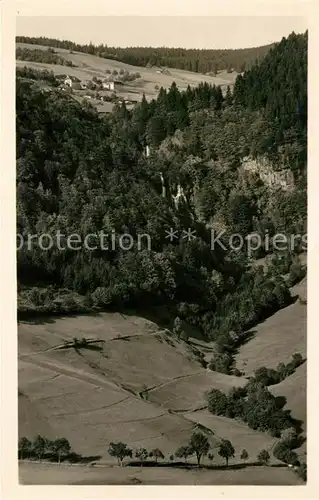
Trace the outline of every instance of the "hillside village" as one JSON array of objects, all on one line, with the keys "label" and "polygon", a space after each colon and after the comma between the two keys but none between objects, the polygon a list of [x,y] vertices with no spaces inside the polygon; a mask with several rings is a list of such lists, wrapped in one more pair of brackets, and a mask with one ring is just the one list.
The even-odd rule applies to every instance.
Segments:
[{"label": "hillside village", "polygon": [[94,99],[95,102],[101,101],[102,102],[124,103],[129,106],[136,104],[140,100],[137,98],[132,98],[128,99],[122,98],[117,95],[117,91],[122,88],[124,84],[122,80],[118,79],[118,80],[111,76],[102,80],[95,77],[92,79],[87,79],[81,80],[75,76],[63,75],[57,75],[56,78],[60,83],[58,87],[58,90],[66,92],[85,99]]},{"label": "hillside village", "polygon": [[[214,84],[220,84],[224,95],[228,86],[232,89],[237,73],[233,71],[219,71],[217,75],[212,76],[211,74],[204,75],[157,66],[149,66],[144,68],[131,66],[127,64],[102,58],[79,52],[56,48],[32,45],[27,43],[18,43],[19,57],[16,62],[18,71],[24,68],[52,72],[59,83],[59,90],[68,93],[81,103],[83,99],[90,100],[92,105],[96,106],[100,114],[111,112],[115,103],[121,104],[125,103],[130,110],[137,103],[141,101],[143,94],[148,101],[157,96],[161,87],[168,88],[175,81],[179,89],[186,89],[188,85],[193,87],[204,81]],[[58,60],[54,63],[39,62],[41,54],[44,61],[55,56]],[[43,88],[49,92],[53,90],[50,86],[43,84]],[[64,65],[58,64],[64,60]]]}]

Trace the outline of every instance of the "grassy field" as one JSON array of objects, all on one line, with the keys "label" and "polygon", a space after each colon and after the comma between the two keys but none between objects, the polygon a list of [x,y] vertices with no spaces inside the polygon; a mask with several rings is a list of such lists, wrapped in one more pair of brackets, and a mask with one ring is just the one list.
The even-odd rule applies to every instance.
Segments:
[{"label": "grassy field", "polygon": [[130,485],[134,484],[149,485],[265,485],[297,485],[302,483],[292,471],[285,467],[270,467],[250,466],[232,470],[218,469],[212,470],[192,468],[148,467],[120,467],[116,466],[100,467],[92,467],[56,465],[36,463],[32,464],[26,462],[19,465],[20,484],[53,485],[62,484],[77,485]]},{"label": "grassy field", "polygon": [[[238,454],[245,446],[252,457],[256,457],[261,448],[270,449],[273,441],[268,435],[250,430],[232,420],[216,418],[204,411],[193,411],[206,405],[205,392],[216,386],[226,392],[232,387],[245,385],[245,379],[209,371],[202,367],[189,345],[170,337],[153,322],[137,316],[114,313],[104,313],[96,315],[56,318],[30,323],[21,321],[18,328],[19,342],[19,435],[31,438],[39,433],[53,439],[59,436],[67,437],[75,451],[86,457],[100,457],[102,463],[110,459],[107,450],[109,442],[120,439],[134,448],[141,446],[151,449],[158,446],[167,457],[180,446],[186,444],[197,423],[206,427],[214,454],[217,458],[216,445],[219,439],[230,436]],[[105,340],[100,350],[76,349],[55,350],[65,340],[71,340],[74,336]],[[143,398],[138,394],[143,391]]]},{"label": "grassy field", "polygon": [[[290,361],[293,354],[299,352],[306,358],[306,332],[307,306],[300,304],[298,300],[294,303],[286,308],[280,310],[272,316],[252,329],[253,337],[251,340],[241,347],[236,357],[236,367],[240,370],[244,372],[246,376],[251,376],[256,369],[262,366],[275,369],[280,362],[286,363]],[[299,289],[296,286],[295,290]]]},{"label": "grassy field", "polygon": [[[200,369],[200,365],[184,356],[174,347],[158,340],[151,332],[157,328],[145,319],[110,314],[99,317],[58,319],[47,323],[36,324],[20,323],[19,328],[19,395],[20,435],[35,436],[42,428],[47,437],[67,436],[75,450],[80,454],[105,456],[109,441],[120,438],[132,444],[141,442],[148,447],[159,445],[167,452],[173,452],[191,433],[191,424],[142,400],[137,394],[148,381],[153,385],[163,382],[181,373],[191,373]],[[79,336],[104,338],[105,343],[102,351],[90,350],[53,350],[54,346],[73,337],[75,333]],[[160,369],[165,365],[165,370]]]},{"label": "grassy field", "polygon": [[[307,430],[307,363],[305,363],[297,368],[296,372],[284,380],[279,384],[272,386],[269,388],[273,395],[278,396],[283,396],[287,398],[286,408],[290,409],[293,417],[303,422],[302,428],[303,430],[303,435],[306,436]],[[301,459],[306,460],[306,441],[297,451]]]},{"label": "grassy field", "polygon": [[307,363],[305,363],[297,368],[296,372],[278,384],[270,387],[271,392],[276,396],[285,396],[287,399],[287,408],[291,409],[292,414],[295,418],[304,421],[304,430],[306,427],[306,385]]},{"label": "grassy field", "polygon": [[[236,366],[248,376],[252,375],[257,368],[263,366],[275,369],[280,362],[286,363],[290,361],[293,354],[299,351],[305,359],[307,355],[306,337],[307,333],[307,306],[300,303],[298,298],[295,303],[281,310],[253,329],[254,337],[246,344],[242,346],[236,358]],[[285,408],[291,410],[291,415],[298,420],[303,421],[303,434],[306,435],[307,419],[306,397],[307,393],[307,363],[303,363],[295,372],[280,383],[269,387],[270,391],[276,396],[285,396],[287,401]],[[305,300],[307,296],[307,280],[306,278],[291,288],[291,295]],[[306,442],[297,451],[301,459],[306,460]],[[305,264],[305,257],[302,262]]]},{"label": "grassy field", "polygon": [[[174,80],[179,90],[186,89],[188,85],[195,87],[201,82],[205,81],[213,85],[220,85],[223,89],[228,85],[233,85],[236,79],[237,73],[228,73],[224,71],[220,73],[215,77],[207,75],[172,68],[166,69],[167,74],[157,72],[159,68],[146,68],[128,65],[128,64],[91,55],[78,52],[71,53],[67,50],[54,48],[55,52],[60,56],[70,61],[78,67],[70,67],[58,65],[16,60],[17,67],[21,67],[25,66],[39,70],[52,70],[56,75],[65,74],[76,77],[82,80],[92,79],[94,76],[102,79],[107,76],[106,70],[126,70],[132,73],[140,73],[141,78],[122,86],[117,90],[117,94],[124,99],[134,98],[139,101],[144,93],[148,100],[156,97],[158,93],[156,86],[160,87],[169,88]],[[18,43],[17,46],[25,47],[33,50],[37,48],[47,50],[47,47]],[[111,103],[105,103],[99,107],[99,111],[111,111]]]},{"label": "grassy field", "polygon": [[[214,433],[213,442],[214,440],[216,445],[220,440],[226,436],[231,442],[235,444],[235,457],[234,461],[240,462],[240,455],[242,450],[247,449],[249,456],[249,460],[256,461],[259,451],[263,449],[268,450],[271,456],[271,460],[270,463],[276,464],[280,463],[272,456],[271,452],[278,439],[271,437],[268,433],[257,432],[251,429],[246,425],[235,420],[231,420],[231,426],[229,419],[225,417],[212,415],[207,409],[199,411],[183,413],[183,416],[191,421],[196,422],[213,431]],[[225,462],[218,456],[217,452],[214,452],[214,463],[222,464]]]},{"label": "grassy field", "polygon": [[[266,433],[254,431],[237,421],[212,415],[207,411],[205,393],[215,387],[227,393],[232,387],[245,385],[248,379],[210,371],[203,367],[196,353],[196,348],[210,354],[213,344],[206,345],[197,338],[189,344],[179,340],[150,320],[132,313],[101,313],[89,315],[47,318],[30,321],[21,321],[18,326],[19,366],[19,436],[35,437],[39,433],[51,439],[64,436],[68,438],[73,449],[88,460],[107,465],[113,463],[107,451],[109,443],[120,439],[131,447],[160,448],[166,457],[175,452],[178,447],[187,443],[193,430],[198,427],[208,435],[216,466],[223,463],[218,454],[217,446],[221,438],[231,439],[236,451],[234,463],[238,463],[241,450],[246,448],[253,462],[262,449],[272,450],[276,440]],[[137,474],[142,484],[297,484],[296,476],[285,468],[252,467],[233,470],[198,471],[168,467],[137,469],[133,473],[131,467],[123,469],[108,467],[104,469],[83,468],[84,473],[79,473],[78,466],[69,467],[70,472],[64,474],[66,465],[56,470],[53,465],[21,464],[21,482],[33,483],[76,484],[130,484],[131,478]],[[297,301],[256,327],[256,336],[242,347],[237,357],[237,365],[249,375],[260,366],[274,367],[281,361],[288,362],[294,352],[306,353],[306,307]],[[273,394],[287,397],[287,406],[295,418],[305,420],[306,368],[304,363],[294,374],[270,389]],[[57,349],[65,342],[75,338],[100,339],[100,347]],[[306,279],[292,289],[294,294],[306,293]],[[305,445],[298,452],[305,458]],[[210,464],[205,458],[204,465]]]},{"label": "grassy field", "polygon": [[243,377],[237,377],[223,374],[207,370],[207,371],[179,378],[163,384],[149,391],[149,400],[165,408],[169,408],[176,411],[193,411],[201,407],[206,404],[205,393],[214,388],[227,392],[234,387],[243,387],[248,381]]}]

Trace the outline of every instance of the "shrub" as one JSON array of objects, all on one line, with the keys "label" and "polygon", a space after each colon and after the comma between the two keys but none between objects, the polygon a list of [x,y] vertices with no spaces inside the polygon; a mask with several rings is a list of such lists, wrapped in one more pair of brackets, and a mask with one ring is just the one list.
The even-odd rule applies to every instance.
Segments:
[{"label": "shrub", "polygon": [[295,367],[296,367],[300,366],[303,362],[303,358],[301,354],[299,353],[294,353],[292,357],[292,361]]},{"label": "shrub", "polygon": [[183,329],[179,337],[181,341],[182,339],[184,342],[188,342],[189,336],[189,334],[185,331]]},{"label": "shrub", "polygon": [[223,392],[218,389],[214,389],[209,392],[208,397],[208,410],[215,415],[225,415],[227,410],[228,401],[228,397]]},{"label": "shrub", "polygon": [[288,464],[294,465],[298,465],[299,464],[298,457],[297,453],[291,450],[289,446],[289,443],[283,441],[279,441],[274,448],[273,454],[277,459],[282,461]]},{"label": "shrub", "polygon": [[231,372],[231,368],[233,363],[233,357],[229,354],[225,352],[226,353],[216,353],[212,359],[209,364],[209,369],[213,371],[216,371],[221,373],[228,374]]},{"label": "shrub", "polygon": [[233,375],[239,377],[240,377],[244,374],[237,368],[236,367],[233,371]]},{"label": "shrub", "polygon": [[298,476],[301,477],[302,480],[306,482],[307,480],[307,464],[305,463],[301,463],[297,469],[295,471]]},{"label": "shrub", "polygon": [[301,365],[305,361],[300,353],[295,353],[292,357],[292,361],[286,365],[283,363],[279,363],[276,370],[263,367],[260,368],[255,371],[254,376],[250,381],[251,384],[253,380],[265,387],[267,386],[276,384],[283,380],[294,372],[297,367]]},{"label": "shrub", "polygon": [[178,458],[184,458],[184,459],[187,464],[187,458],[193,454],[193,451],[191,447],[189,446],[182,446],[176,450],[175,455]]},{"label": "shrub", "polygon": [[257,369],[254,374],[254,378],[257,382],[262,384],[264,386],[272,385],[278,383],[280,380],[279,374],[274,369],[270,369],[265,367],[260,367],[262,368]]},{"label": "shrub", "polygon": [[270,457],[269,452],[266,450],[262,450],[258,455],[257,457],[258,461],[265,465],[267,465],[269,463]]},{"label": "shrub", "polygon": [[109,288],[103,287],[97,287],[91,296],[94,306],[103,307],[107,306],[108,305],[112,302],[112,293]]},{"label": "shrub", "polygon": [[300,281],[304,278],[306,274],[306,270],[305,269],[300,263],[297,259],[291,265],[289,269],[289,277],[287,283],[290,287],[294,285]]},{"label": "shrub", "polygon": [[249,457],[249,455],[246,449],[243,449],[240,456],[240,459],[246,461]]},{"label": "shrub", "polygon": [[173,328],[173,333],[179,338],[181,335],[183,330],[182,329],[182,324],[181,319],[177,316],[176,318],[175,316]]}]

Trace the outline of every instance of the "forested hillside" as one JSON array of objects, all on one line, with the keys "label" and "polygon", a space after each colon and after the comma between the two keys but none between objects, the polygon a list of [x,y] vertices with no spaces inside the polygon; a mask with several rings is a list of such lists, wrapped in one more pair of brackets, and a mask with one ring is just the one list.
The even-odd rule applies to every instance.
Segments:
[{"label": "forested hillside", "polygon": [[[28,235],[45,233],[54,236],[58,231],[67,236],[75,233],[84,238],[88,233],[116,235],[127,233],[134,238],[134,247],[128,251],[115,244],[107,250],[68,249],[60,250],[54,246],[46,251],[33,246],[31,252],[25,244],[18,254],[18,271],[20,291],[20,311],[27,310],[56,312],[134,306],[146,309],[152,305],[164,305],[175,320],[177,330],[181,320],[188,322],[219,343],[219,351],[215,359],[217,371],[231,372],[233,350],[241,343],[244,330],[292,301],[288,287],[300,278],[303,272],[296,257],[301,248],[301,242],[292,249],[279,253],[266,271],[250,266],[249,257],[260,257],[274,250],[263,246],[250,256],[245,246],[236,252],[226,247],[230,235],[236,232],[246,236],[253,231],[270,237],[279,232],[290,234],[304,232],[306,223],[306,104],[307,35],[292,35],[271,50],[265,59],[238,78],[233,95],[230,90],[223,96],[220,88],[204,84],[181,93],[173,83],[169,91],[161,89],[157,100],[148,103],[145,99],[130,112],[124,104],[116,106],[112,114],[101,118],[91,105],[82,106],[71,98],[55,91],[45,92],[17,75],[17,147],[18,231],[26,240]],[[242,168],[243,158],[266,158],[274,170],[290,170],[293,175],[293,186],[286,191],[277,185],[271,189],[257,175],[246,175]],[[225,229],[221,241],[226,245],[211,248],[211,229],[219,224]],[[170,227],[182,235],[183,231],[194,230],[197,238],[167,238]],[[73,291],[86,298],[80,303],[69,297],[63,302],[61,289]],[[146,233],[150,236],[151,248],[137,246],[138,236]],[[181,187],[184,194],[177,205],[173,198]],[[282,276],[288,272],[291,278],[287,284]],[[150,156],[145,154],[146,145],[150,146]]]},{"label": "forested hillside", "polygon": [[243,75],[238,75],[234,90],[234,98],[237,105],[242,105],[251,110],[262,110],[269,123],[269,133],[267,138],[266,147],[276,153],[284,153],[286,163],[295,170],[299,168],[303,169],[306,161],[307,137],[307,50],[308,36],[307,32],[303,35],[291,34],[287,39],[283,38],[281,42],[272,48],[260,64],[253,67]]},{"label": "forested hillside", "polygon": [[29,37],[19,36],[15,38],[17,42],[47,46],[82,52],[102,57],[108,59],[113,59],[137,66],[148,66],[146,65],[164,66],[203,73],[211,72],[216,74],[218,71],[223,70],[242,72],[254,65],[257,59],[259,62],[267,53],[272,45],[268,45],[260,47],[230,50],[230,49],[221,50],[213,49],[189,49],[160,47],[156,48],[152,47],[130,47],[126,48],[116,47],[111,47],[101,44],[96,46],[91,43],[86,45],[77,44],[67,40],[60,40],[43,37]]},{"label": "forested hillside", "polygon": [[71,67],[73,66],[72,62],[58,56],[52,48],[48,48],[47,50],[35,49],[31,50],[26,48],[18,47],[16,49],[16,59],[18,60],[40,62],[50,64],[54,64],[65,65]]}]

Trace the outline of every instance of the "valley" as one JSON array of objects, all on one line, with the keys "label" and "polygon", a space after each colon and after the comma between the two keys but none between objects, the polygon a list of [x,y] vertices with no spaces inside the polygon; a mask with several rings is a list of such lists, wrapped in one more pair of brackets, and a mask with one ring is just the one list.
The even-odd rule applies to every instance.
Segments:
[{"label": "valley", "polygon": [[[138,316],[113,313],[102,313],[91,316],[49,318],[32,322],[19,322],[19,435],[34,438],[40,433],[51,439],[63,435],[67,436],[73,449],[83,456],[91,456],[97,467],[78,472],[84,466],[63,464],[57,472],[54,464],[20,464],[20,478],[27,485],[33,481],[45,484],[45,477],[59,485],[67,480],[68,484],[87,484],[91,481],[97,484],[130,484],[130,477],[138,477],[143,484],[161,484],[199,484],[245,484],[249,479],[249,462],[255,462],[260,449],[272,450],[278,440],[265,433],[249,429],[246,424],[211,414],[207,409],[206,392],[214,388],[227,392],[234,387],[244,387],[248,378],[222,374],[203,368],[193,354],[192,345],[200,346],[190,338],[188,343],[179,340],[161,329],[157,324]],[[205,429],[213,450],[225,436],[233,443],[236,453],[232,463],[241,465],[240,454],[243,448],[248,451],[249,459],[246,469],[225,471],[221,470],[194,472],[162,467],[158,470],[153,468],[120,471],[114,470],[112,458],[107,453],[108,443],[119,438],[133,447],[141,445],[149,449],[159,447],[167,457],[186,442],[195,428]],[[287,397],[287,406],[296,418],[305,420],[305,368],[305,364],[283,382],[269,388],[275,395]],[[298,479],[286,468],[254,468],[254,484],[298,484]],[[89,338],[98,338],[105,341],[100,352],[87,349],[58,351],[53,347],[76,334]],[[290,337],[292,352],[305,350],[305,327],[298,336]],[[282,331],[282,321],[277,312],[270,321]],[[272,339],[271,345],[275,352],[280,347],[280,336]],[[254,369],[264,365],[265,358],[250,357],[255,360]],[[213,466],[223,466],[223,460],[216,453]],[[252,339],[241,349],[245,351],[257,341]],[[271,465],[278,466],[281,462],[272,457]],[[205,458],[203,464],[209,468],[210,462]],[[289,316],[289,307],[281,311]],[[296,390],[296,383],[301,384],[300,390]],[[251,349],[258,353],[257,345]],[[267,321],[263,327],[267,333]]]},{"label": "valley", "polygon": [[[307,417],[306,412],[307,340],[307,218],[307,33],[290,35],[271,47],[211,53],[217,65],[213,72],[209,52],[156,48],[151,55],[148,48],[113,49],[102,46],[78,46],[66,41],[33,39],[17,42],[16,59],[17,193],[17,231],[21,243],[17,251],[18,297],[18,361],[19,471],[21,484],[201,484],[300,485],[307,480]],[[217,229],[221,234],[216,246],[212,246],[212,234]],[[150,247],[139,246],[140,234],[147,238]],[[254,235],[260,240],[253,248],[247,247]],[[108,246],[101,246],[101,234],[109,237]],[[260,55],[253,63],[251,53]]]}]

